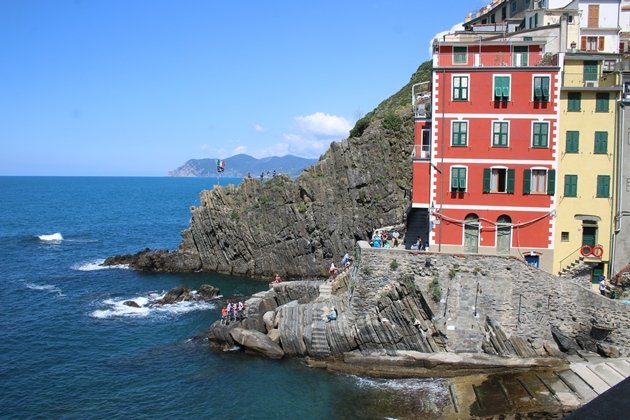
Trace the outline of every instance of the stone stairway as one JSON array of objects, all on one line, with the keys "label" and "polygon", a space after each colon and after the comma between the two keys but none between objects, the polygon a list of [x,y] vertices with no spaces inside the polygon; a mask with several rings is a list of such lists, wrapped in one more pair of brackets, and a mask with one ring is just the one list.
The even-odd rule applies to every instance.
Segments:
[{"label": "stone stairway", "polygon": [[319,300],[323,300],[330,299],[332,296],[332,287],[333,287],[331,282],[325,281],[319,287]]},{"label": "stone stairway", "polygon": [[448,343],[447,347],[449,351],[459,353],[473,353],[481,351],[481,347],[485,334],[479,321],[475,314],[475,301],[477,282],[473,276],[465,273],[457,273],[450,282],[446,300],[445,328],[448,339]]},{"label": "stone stairway", "polygon": [[[331,355],[329,345],[326,336],[326,322],[320,319],[313,320],[311,338],[312,356],[321,357],[327,357]],[[324,315],[322,312],[322,318]]]}]

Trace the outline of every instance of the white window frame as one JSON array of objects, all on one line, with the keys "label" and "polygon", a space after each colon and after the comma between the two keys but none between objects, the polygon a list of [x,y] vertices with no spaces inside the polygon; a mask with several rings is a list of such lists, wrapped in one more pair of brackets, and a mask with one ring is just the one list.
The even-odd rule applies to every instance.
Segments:
[{"label": "white window frame", "polygon": [[[547,189],[549,174],[548,176],[549,168],[541,167],[533,167],[528,169],[532,170],[531,171],[530,180],[530,188],[529,195],[547,195]],[[534,180],[534,171],[545,171],[543,190],[542,191],[534,190],[533,186],[535,185]]]},{"label": "white window frame", "polygon": [[[470,125],[469,120],[463,120],[457,119],[455,120],[451,120],[451,129],[450,142],[449,142],[451,147],[469,147],[470,131]],[[466,123],[466,144],[464,145],[457,145],[453,144],[454,127],[454,123]]]},{"label": "white window frame", "polygon": [[492,74],[492,84],[491,97],[491,101],[495,102],[495,85],[496,77],[508,77],[509,79],[509,99],[505,102],[511,102],[513,97],[512,94],[512,89],[513,85],[511,79],[512,74],[502,74],[498,73],[496,74]]},{"label": "white window frame", "polygon": [[[449,192],[453,192],[458,193],[467,192],[468,190],[469,174],[468,167],[464,165],[454,165],[449,168]],[[456,168],[461,168],[465,169],[466,177],[466,184],[464,190],[458,189],[457,191],[453,191],[452,188],[453,169],[455,169]]]},{"label": "white window frame", "polygon": [[[458,102],[465,102],[470,101],[470,74],[452,74],[451,79],[451,101]],[[466,99],[456,99],[454,98],[455,86],[454,81],[456,77],[459,78],[465,77],[467,80],[467,95]]]},{"label": "white window frame", "polygon": [[[490,147],[499,148],[505,148],[510,146],[510,121],[508,120],[494,120],[492,121],[491,122],[491,132]],[[494,144],[494,134],[495,136],[494,125],[496,123],[507,123],[508,128],[507,135],[507,143],[505,146],[501,145],[498,145],[498,146]]]},{"label": "white window frame", "polygon": [[[530,148],[535,149],[549,149],[551,146],[551,141],[550,137],[551,129],[551,123],[550,121],[542,120],[535,120],[531,122],[530,130],[531,134],[530,141]],[[538,146],[534,146],[534,124],[542,124],[546,124],[547,128],[547,145],[544,147]]]},{"label": "white window frame", "polygon": [[[490,167],[490,193],[501,194],[507,194],[508,176],[508,167],[500,166],[494,166]],[[497,189],[493,189],[493,182],[494,178],[493,173],[494,170],[502,170],[505,172],[504,177],[505,177],[504,181],[505,181],[504,189],[503,191],[499,191],[497,187]],[[497,180],[497,186],[498,184],[498,178]]]},{"label": "white window frame", "polygon": [[[453,44],[452,55],[452,64],[455,65],[467,65],[468,63],[468,46],[454,45]],[[466,49],[465,56],[465,62],[461,63],[455,61],[456,52],[455,54],[455,48],[464,48]],[[459,54],[461,53],[456,53]]]},{"label": "white window frame", "polygon": [[[551,103],[552,101],[551,76],[548,74],[533,74],[531,80],[531,102],[542,102]],[[535,97],[535,78],[537,78],[538,77],[545,77],[549,79],[549,97],[547,101],[537,101]]]}]

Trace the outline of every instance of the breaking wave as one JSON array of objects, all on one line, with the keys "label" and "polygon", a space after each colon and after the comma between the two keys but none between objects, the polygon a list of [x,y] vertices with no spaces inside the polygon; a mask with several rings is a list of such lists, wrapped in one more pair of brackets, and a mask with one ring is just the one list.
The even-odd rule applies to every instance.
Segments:
[{"label": "breaking wave", "polygon": [[129,266],[126,264],[115,265],[103,266],[104,259],[95,260],[83,263],[75,264],[71,268],[78,271],[94,271],[112,269],[129,269]]},{"label": "breaking wave", "polygon": [[28,289],[32,290],[43,291],[51,293],[55,293],[59,296],[66,296],[62,292],[60,288],[54,285],[44,284],[39,284],[27,282],[26,281],[25,285]]},{"label": "breaking wave", "polygon": [[90,315],[94,318],[103,319],[120,318],[124,317],[141,318],[152,316],[172,316],[194,311],[213,309],[217,307],[214,304],[202,301],[190,301],[161,305],[156,305],[155,302],[164,297],[165,293],[160,293],[152,292],[147,295],[124,299],[125,298],[117,299],[111,298],[101,301],[99,305],[104,308],[93,311]]},{"label": "breaking wave", "polygon": [[64,240],[64,239],[61,233],[57,232],[58,233],[48,234],[38,235],[38,239],[42,241],[48,241],[48,242],[52,241],[59,242]]}]

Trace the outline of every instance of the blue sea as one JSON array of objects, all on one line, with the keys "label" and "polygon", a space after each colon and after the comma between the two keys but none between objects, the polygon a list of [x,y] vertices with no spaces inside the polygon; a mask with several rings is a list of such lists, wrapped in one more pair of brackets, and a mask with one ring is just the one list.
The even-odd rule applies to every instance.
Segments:
[{"label": "blue sea", "polygon": [[[145,248],[174,249],[179,245],[181,231],[188,226],[191,206],[198,205],[199,191],[213,187],[217,180],[209,178],[73,177],[0,177],[0,418],[110,419],[114,418],[269,419],[433,418],[447,398],[448,387],[439,380],[378,380],[338,374],[306,367],[300,360],[269,360],[237,352],[222,353],[210,349],[206,341],[192,339],[202,334],[219,316],[223,298],[244,297],[267,288],[267,284],[251,279],[210,274],[145,274],[120,267],[104,268],[99,265],[107,256],[137,252]],[[205,282],[220,288],[223,297],[212,303],[180,304],[167,308],[149,308],[148,303],[180,284],[194,289]],[[147,306],[133,309],[121,303],[132,299]],[[221,184],[240,183],[240,179],[220,179]]]}]

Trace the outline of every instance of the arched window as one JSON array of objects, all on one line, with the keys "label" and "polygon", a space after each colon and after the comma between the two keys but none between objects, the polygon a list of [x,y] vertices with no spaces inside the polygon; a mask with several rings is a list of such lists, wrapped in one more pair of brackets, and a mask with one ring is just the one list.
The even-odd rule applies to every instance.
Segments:
[{"label": "arched window", "polygon": [[510,217],[506,215],[501,215],[497,220],[497,234],[496,243],[497,253],[501,255],[509,255],[511,248],[511,237],[512,221]]},{"label": "arched window", "polygon": [[464,252],[469,253],[478,253],[479,235],[479,216],[473,213],[469,213],[465,218],[464,229]]}]

